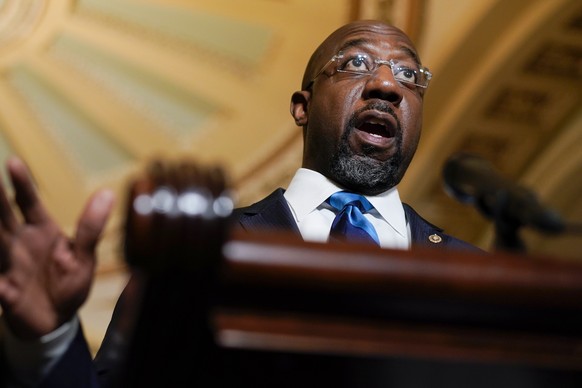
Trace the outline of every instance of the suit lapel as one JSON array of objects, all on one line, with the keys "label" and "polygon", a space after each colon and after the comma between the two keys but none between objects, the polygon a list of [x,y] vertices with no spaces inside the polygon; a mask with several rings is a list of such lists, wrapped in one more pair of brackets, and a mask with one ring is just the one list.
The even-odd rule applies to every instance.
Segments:
[{"label": "suit lapel", "polygon": [[246,208],[238,209],[236,212],[239,217],[239,223],[245,230],[251,232],[263,230],[290,230],[299,235],[299,230],[283,195],[284,189],[278,189],[264,199]]},{"label": "suit lapel", "polygon": [[429,244],[430,236],[435,235],[441,236],[443,230],[433,225],[424,219],[415,211],[408,205],[403,203],[403,205],[410,228],[411,232],[411,238],[413,245],[425,245]]}]

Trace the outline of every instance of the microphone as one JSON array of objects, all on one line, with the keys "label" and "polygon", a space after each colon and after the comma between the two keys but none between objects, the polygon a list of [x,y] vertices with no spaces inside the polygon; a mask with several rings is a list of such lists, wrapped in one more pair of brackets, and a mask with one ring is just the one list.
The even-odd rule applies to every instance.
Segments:
[{"label": "microphone", "polygon": [[443,175],[446,191],[461,202],[472,204],[487,217],[493,219],[497,224],[510,225],[517,229],[521,226],[528,226],[540,231],[556,234],[565,231],[566,225],[558,213],[543,206],[538,200],[534,192],[524,187],[507,180],[498,173],[490,162],[474,154],[466,153],[459,153],[450,157],[444,166]]}]

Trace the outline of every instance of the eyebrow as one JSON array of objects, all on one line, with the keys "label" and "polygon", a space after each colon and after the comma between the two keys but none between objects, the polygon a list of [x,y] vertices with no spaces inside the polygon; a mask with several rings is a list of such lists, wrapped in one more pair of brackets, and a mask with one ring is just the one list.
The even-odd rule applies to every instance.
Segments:
[{"label": "eyebrow", "polygon": [[[340,51],[350,48],[355,47],[363,46],[369,43],[369,40],[362,38],[354,39],[346,42],[340,47]],[[421,62],[419,57],[417,53],[411,48],[407,46],[401,46],[403,45],[397,47],[397,50],[404,52],[408,55],[420,66]]]}]

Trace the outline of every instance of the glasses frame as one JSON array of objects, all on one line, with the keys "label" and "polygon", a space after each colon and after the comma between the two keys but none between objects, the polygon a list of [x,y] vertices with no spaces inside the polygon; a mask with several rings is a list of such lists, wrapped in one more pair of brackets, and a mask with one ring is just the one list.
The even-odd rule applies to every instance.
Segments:
[{"label": "glasses frame", "polygon": [[[394,77],[396,77],[393,70],[396,63],[393,59],[384,60],[378,59],[373,59],[374,67],[369,71],[364,72],[349,70],[344,70],[336,69],[336,72],[343,73],[361,75],[370,75],[378,69],[382,65],[388,66],[392,71]],[[395,78],[397,82],[416,86],[425,89],[427,89],[433,74],[426,67],[420,66],[418,72],[426,77],[426,84],[420,84]],[[316,79],[333,63],[344,57],[344,52],[340,51],[331,58],[311,80],[306,87],[305,90],[311,89]]]}]

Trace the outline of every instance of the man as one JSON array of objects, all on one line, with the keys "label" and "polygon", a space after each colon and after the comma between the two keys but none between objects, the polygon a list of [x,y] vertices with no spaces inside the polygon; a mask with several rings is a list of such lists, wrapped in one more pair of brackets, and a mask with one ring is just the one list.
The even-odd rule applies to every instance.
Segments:
[{"label": "man", "polygon": [[[456,249],[476,249],[467,244],[444,234],[401,203],[396,189],[415,153],[421,132],[423,97],[431,75],[421,64],[412,42],[401,30],[380,22],[360,21],[342,27],[330,35],[315,51],[307,66],[300,91],[294,93],[291,100],[291,113],[297,125],[303,127],[304,145],[303,163],[286,192],[278,190],[261,202],[237,212],[241,227],[250,231],[268,228],[290,229],[301,234],[305,240],[324,241],[336,237],[335,227],[382,246],[407,249],[413,244],[433,244]],[[29,380],[31,384],[40,381],[47,386],[92,386],[96,381],[85,342],[75,317],[89,290],[95,263],[95,246],[112,207],[113,198],[108,191],[98,192],[90,201],[81,216],[75,238],[70,243],[50,217],[37,197],[25,166],[16,158],[7,163],[16,194],[16,201],[24,217],[24,224],[18,222],[2,188],[0,192],[1,256],[0,299],[9,336],[7,347],[11,355],[8,361],[18,379]],[[337,221],[341,213],[349,215],[348,221]]]},{"label": "man", "polygon": [[456,249],[475,249],[469,245],[444,234],[440,230],[426,222],[408,206],[403,207],[396,189],[415,153],[421,133],[423,97],[431,75],[422,65],[411,41],[403,32],[392,26],[365,21],[350,24],[337,30],[320,45],[308,63],[302,82],[302,90],[294,93],[291,100],[291,113],[297,125],[303,127],[304,147],[302,168],[296,174],[285,193],[279,189],[262,201],[239,212],[241,226],[247,230],[282,228],[299,232],[305,240],[326,242],[337,211],[326,200],[336,192],[344,190],[365,195],[374,207],[365,216],[378,232],[379,246],[406,249],[412,244],[427,244]]}]

